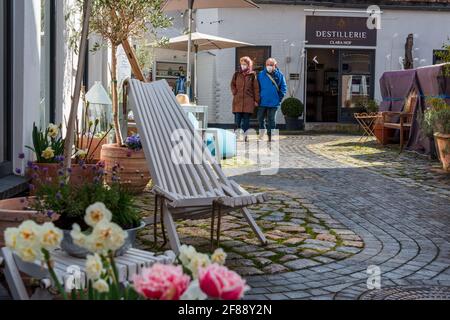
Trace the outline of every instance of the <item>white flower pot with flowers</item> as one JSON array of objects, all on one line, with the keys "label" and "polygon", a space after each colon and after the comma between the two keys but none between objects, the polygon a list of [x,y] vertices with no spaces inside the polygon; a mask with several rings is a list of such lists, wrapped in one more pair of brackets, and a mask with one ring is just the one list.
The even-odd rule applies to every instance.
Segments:
[{"label": "white flower pot with flowers", "polygon": [[32,221],[25,221],[17,228],[10,228],[5,231],[6,244],[22,261],[32,263],[38,260],[46,267],[52,279],[53,285],[58,288],[59,294],[63,299],[86,300],[141,300],[145,299],[160,300],[199,300],[208,298],[226,300],[240,300],[249,288],[244,280],[236,273],[229,270],[224,266],[226,255],[221,249],[216,250],[212,256],[200,253],[190,246],[181,246],[179,260],[180,265],[165,265],[157,263],[150,267],[142,269],[139,274],[134,275],[131,284],[119,282],[119,278],[114,258],[117,250],[124,245],[127,234],[116,224],[109,221],[111,217],[101,204],[93,204],[88,210],[84,220],[94,226],[89,234],[82,234],[75,224],[71,234],[76,242],[90,252],[86,259],[84,269],[89,280],[86,288],[74,288],[67,292],[54,270],[56,264],[52,259],[52,251],[59,247],[63,238],[63,232],[50,222],[40,225]]}]

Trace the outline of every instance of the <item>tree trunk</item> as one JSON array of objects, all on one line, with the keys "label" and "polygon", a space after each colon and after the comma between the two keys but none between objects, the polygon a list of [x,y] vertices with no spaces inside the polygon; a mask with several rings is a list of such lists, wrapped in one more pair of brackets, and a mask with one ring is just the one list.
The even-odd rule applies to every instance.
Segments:
[{"label": "tree trunk", "polygon": [[115,130],[116,142],[119,146],[123,146],[123,140],[119,120],[119,103],[118,99],[117,80],[117,46],[113,43],[111,53],[112,54],[111,61],[111,66],[112,88],[111,86],[112,94],[113,120],[114,128]]},{"label": "tree trunk", "polygon": [[74,134],[76,118],[78,107],[80,95],[81,88],[82,78],[84,72],[85,62],[85,55],[87,48],[87,39],[89,32],[89,22],[91,13],[92,5],[92,0],[85,0],[83,6],[83,23],[78,60],[77,72],[76,74],[75,85],[70,112],[69,119],[67,125],[67,130],[65,139],[64,150],[64,155],[65,159],[64,164],[66,168],[70,168],[71,165],[72,149],[74,142]]}]

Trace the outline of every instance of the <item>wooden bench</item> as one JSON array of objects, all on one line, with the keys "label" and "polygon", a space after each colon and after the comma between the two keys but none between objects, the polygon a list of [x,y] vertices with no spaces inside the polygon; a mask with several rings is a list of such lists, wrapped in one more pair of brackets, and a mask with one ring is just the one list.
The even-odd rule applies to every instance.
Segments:
[{"label": "wooden bench", "polygon": [[404,147],[408,142],[413,120],[414,116],[414,111],[417,104],[418,98],[418,92],[414,89],[408,96],[405,101],[403,111],[399,112],[391,111],[385,111],[381,112],[382,134],[382,144],[385,145],[389,143],[394,135],[394,130],[399,130],[400,134],[400,153],[402,152]]}]

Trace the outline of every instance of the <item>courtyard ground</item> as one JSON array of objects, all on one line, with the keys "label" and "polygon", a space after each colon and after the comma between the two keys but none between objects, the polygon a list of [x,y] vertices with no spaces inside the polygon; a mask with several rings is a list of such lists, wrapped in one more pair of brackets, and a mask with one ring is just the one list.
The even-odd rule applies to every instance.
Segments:
[{"label": "courtyard ground", "polygon": [[[238,168],[231,166],[225,170],[239,183],[254,191],[266,191],[271,197],[267,203],[252,208],[255,218],[269,240],[268,246],[262,248],[238,212],[227,217],[223,224],[222,247],[229,253],[228,266],[245,276],[252,289],[247,295],[248,299],[368,299],[450,297],[450,176],[442,171],[438,162],[407,151],[400,154],[395,147],[382,148],[372,140],[360,144],[359,137],[344,135],[302,135],[280,137],[280,169],[276,175],[261,175],[249,165]],[[178,222],[182,242],[194,245],[206,252],[209,248],[209,220]],[[377,266],[381,273],[381,290],[367,291],[368,266]],[[142,248],[154,249],[152,228],[148,228],[140,237]],[[140,199],[146,209],[154,200],[147,194]]]},{"label": "courtyard ground", "polygon": [[[276,175],[263,175],[250,163],[243,161],[236,164],[225,163],[224,167],[227,174],[251,191],[265,191],[270,197],[270,201],[252,208],[255,219],[268,238],[269,244],[264,247],[260,245],[239,212],[233,213],[223,219],[221,245],[228,254],[227,266],[245,276],[252,289],[247,295],[246,299],[381,299],[450,298],[450,175],[441,171],[439,163],[413,153],[404,152],[400,155],[395,147],[382,148],[372,140],[361,144],[357,136],[330,134],[280,136],[280,169]],[[200,251],[209,252],[209,220],[177,222],[182,243],[195,245]],[[162,243],[161,231],[158,234],[158,246],[154,244],[153,226],[149,226],[139,236],[139,248],[157,251]],[[138,204],[148,222],[153,221],[153,196],[147,192],[139,197]],[[381,290],[367,290],[368,269],[380,268]],[[8,297],[0,285],[0,299]]]}]

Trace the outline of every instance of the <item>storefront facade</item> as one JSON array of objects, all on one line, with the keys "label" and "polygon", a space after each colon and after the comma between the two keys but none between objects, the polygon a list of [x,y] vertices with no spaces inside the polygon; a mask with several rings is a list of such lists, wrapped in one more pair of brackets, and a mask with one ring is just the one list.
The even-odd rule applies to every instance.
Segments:
[{"label": "storefront facade", "polygon": [[[65,39],[65,8],[72,0],[0,0],[0,21],[1,25],[0,34],[0,198],[10,197],[27,189],[28,185],[25,179],[15,173],[18,168],[23,173],[26,161],[33,158],[32,152],[26,149],[25,145],[31,145],[33,123],[44,128],[51,122],[62,123],[63,115],[70,104],[70,84],[73,70],[71,60]],[[25,161],[19,160],[17,154],[25,152]]]},{"label": "storefront facade", "polygon": [[[229,87],[230,82],[240,56],[247,55],[256,59],[256,67],[260,71],[266,58],[272,56],[278,60],[280,69],[286,76],[290,95],[295,96],[306,103],[306,123],[353,123],[353,113],[361,110],[365,100],[369,99],[382,100],[378,82],[383,72],[401,69],[405,53],[405,43],[409,34],[413,34],[414,44],[413,49],[414,67],[429,65],[436,61],[434,54],[450,37],[450,6],[437,8],[429,6],[409,6],[407,10],[401,7],[381,6],[376,22],[371,10],[367,10],[368,6],[331,8],[323,6],[281,4],[293,1],[256,1],[260,4],[261,9],[219,9],[198,11],[196,20],[199,32],[217,35],[254,44],[254,47],[222,50],[214,50],[214,67],[211,71],[211,57],[205,53],[199,56],[199,83],[206,84],[199,87],[199,103],[210,105],[210,124],[227,127],[233,124],[231,109],[232,96]],[[284,122],[283,115],[279,113],[276,121],[282,126]],[[213,77],[214,81],[202,81]]]}]

